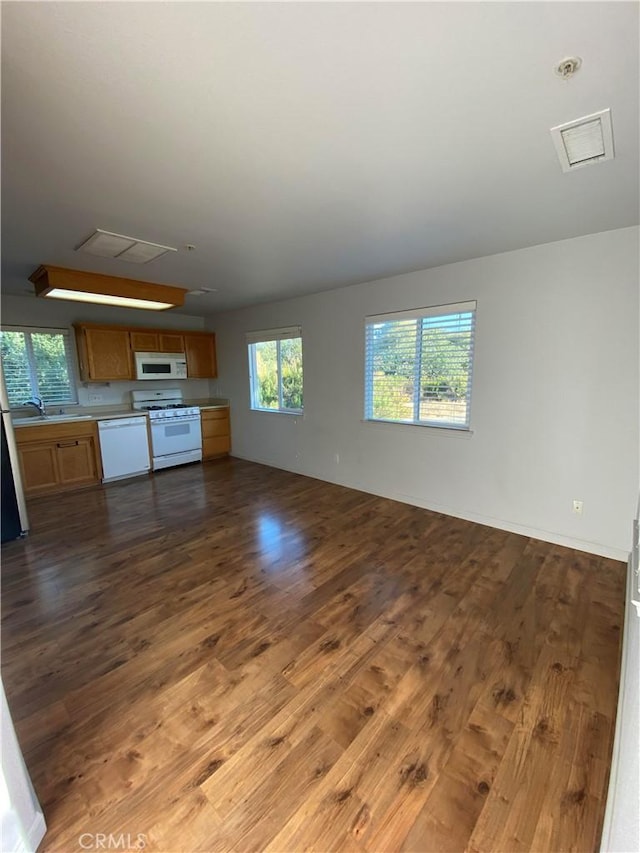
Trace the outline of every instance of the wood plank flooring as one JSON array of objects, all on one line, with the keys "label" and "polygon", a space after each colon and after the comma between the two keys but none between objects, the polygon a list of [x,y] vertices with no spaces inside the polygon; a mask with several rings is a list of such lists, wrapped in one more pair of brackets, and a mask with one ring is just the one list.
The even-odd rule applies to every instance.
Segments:
[{"label": "wood plank flooring", "polygon": [[624,576],[622,564],[251,463],[229,461],[170,470],[147,479],[31,502],[32,536],[3,547],[2,675],[22,748],[49,826],[41,851],[99,849],[99,833],[122,851],[143,842],[149,851],[592,851],[597,849],[603,819],[617,698]]}]

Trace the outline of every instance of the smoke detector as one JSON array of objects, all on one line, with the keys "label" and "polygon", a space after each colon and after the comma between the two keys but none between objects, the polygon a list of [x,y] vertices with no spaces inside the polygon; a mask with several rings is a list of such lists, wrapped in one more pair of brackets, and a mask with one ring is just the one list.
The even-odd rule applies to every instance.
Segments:
[{"label": "smoke detector", "polygon": [[614,155],[611,115],[610,108],[549,129],[560,161],[563,172],[568,172],[578,168],[598,162],[613,159]]}]

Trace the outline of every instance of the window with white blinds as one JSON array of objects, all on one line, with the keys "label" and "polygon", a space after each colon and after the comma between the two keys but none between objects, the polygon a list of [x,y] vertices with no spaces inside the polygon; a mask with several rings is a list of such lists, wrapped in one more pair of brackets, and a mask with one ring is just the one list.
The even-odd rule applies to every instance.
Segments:
[{"label": "window with white blinds", "polygon": [[267,330],[247,333],[250,379],[251,408],[256,410],[292,413],[303,413],[303,383],[302,340],[300,327],[287,327],[287,328]]},{"label": "window with white blinds", "polygon": [[475,327],[476,301],[366,317],[365,373],[365,418],[369,420],[463,429],[469,429]]},{"label": "window with white blinds", "polygon": [[68,329],[58,329],[4,326],[0,332],[0,347],[2,365],[9,402],[12,407],[18,407],[34,397],[41,397],[46,404],[68,404],[77,402],[77,392],[74,374],[70,335]]}]

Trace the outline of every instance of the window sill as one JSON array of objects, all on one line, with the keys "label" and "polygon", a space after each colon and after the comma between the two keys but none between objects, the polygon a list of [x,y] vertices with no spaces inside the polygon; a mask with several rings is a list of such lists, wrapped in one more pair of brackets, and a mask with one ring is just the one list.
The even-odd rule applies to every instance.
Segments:
[{"label": "window sill", "polygon": [[266,409],[251,407],[249,411],[264,414],[278,414],[297,417],[303,417],[305,411],[301,410],[270,409]]},{"label": "window sill", "polygon": [[470,439],[474,436],[474,431],[466,427],[443,427],[426,424],[375,419],[362,419],[362,423],[379,427],[394,427],[417,428],[427,430],[429,434],[434,435],[451,438],[464,439]]}]

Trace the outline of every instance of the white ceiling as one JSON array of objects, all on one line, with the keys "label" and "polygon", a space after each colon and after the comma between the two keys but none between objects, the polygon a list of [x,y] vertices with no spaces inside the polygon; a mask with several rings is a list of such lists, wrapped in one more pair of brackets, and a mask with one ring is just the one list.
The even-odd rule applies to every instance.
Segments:
[{"label": "white ceiling", "polygon": [[[188,313],[208,313],[249,303],[328,289],[416,269],[638,223],[639,138],[638,4],[634,2],[412,3],[164,3],[6,2],[2,6],[2,289],[19,293],[32,290],[25,279],[40,262],[196,288],[219,288],[215,295],[188,298]],[[612,110],[616,159],[567,174],[561,171],[548,128],[608,107]],[[145,266],[81,255],[72,250],[97,227],[181,248]],[[583,68],[568,82],[553,75],[554,64],[571,53],[582,57]]]}]

